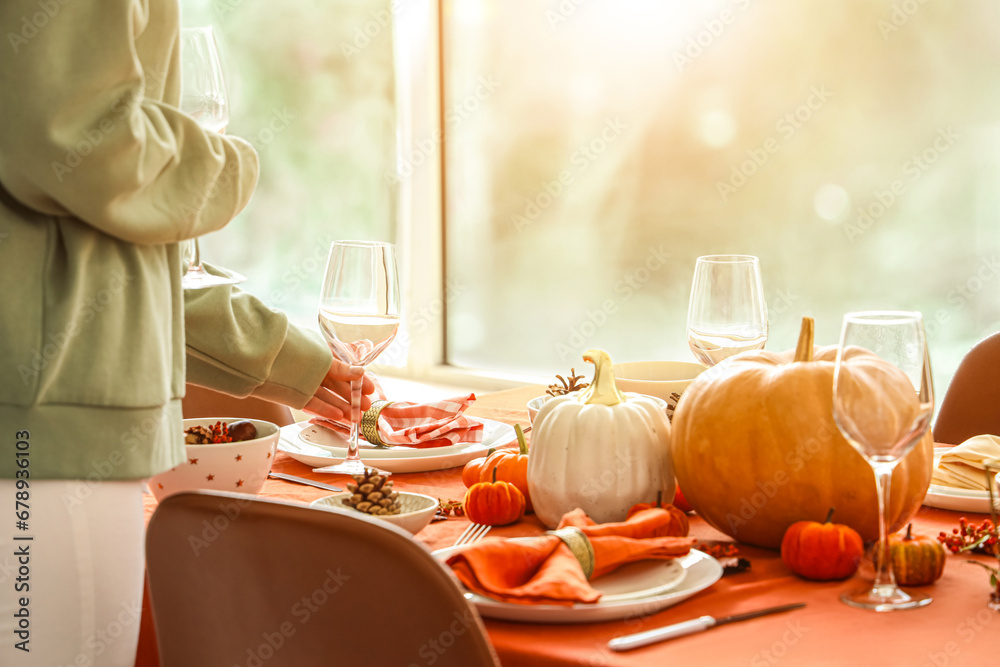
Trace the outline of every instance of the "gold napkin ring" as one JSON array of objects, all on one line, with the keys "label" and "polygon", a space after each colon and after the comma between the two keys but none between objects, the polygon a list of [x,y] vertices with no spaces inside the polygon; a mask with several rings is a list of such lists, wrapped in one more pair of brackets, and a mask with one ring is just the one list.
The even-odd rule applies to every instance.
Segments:
[{"label": "gold napkin ring", "polygon": [[381,440],[378,429],[378,421],[381,411],[393,401],[381,400],[372,401],[371,407],[363,414],[360,425],[361,432],[366,441],[375,446],[380,447],[387,447],[391,446]]},{"label": "gold napkin ring", "polygon": [[591,542],[580,528],[570,526],[565,528],[546,532],[547,535],[554,535],[564,542],[578,561],[586,578],[589,580],[594,570],[595,564],[595,554]]}]

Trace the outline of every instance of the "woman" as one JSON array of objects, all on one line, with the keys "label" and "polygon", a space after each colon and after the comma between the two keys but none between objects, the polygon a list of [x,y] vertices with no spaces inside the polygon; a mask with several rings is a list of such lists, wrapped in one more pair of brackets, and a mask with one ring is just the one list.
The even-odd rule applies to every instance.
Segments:
[{"label": "woman", "polygon": [[[364,372],[337,362],[319,337],[296,327],[251,296],[227,286],[183,293],[179,242],[222,228],[247,204],[257,181],[258,157],[247,141],[207,131],[178,110],[179,11],[176,0],[103,0],[96,2],[5,0],[0,4],[0,32],[7,42],[0,50],[0,333],[0,507],[5,518],[0,523],[0,665],[125,665],[134,660],[143,574],[142,481],[183,461],[180,402],[186,381],[242,396],[254,395],[337,420],[349,414],[349,382]],[[98,480],[81,501],[78,479]]]}]

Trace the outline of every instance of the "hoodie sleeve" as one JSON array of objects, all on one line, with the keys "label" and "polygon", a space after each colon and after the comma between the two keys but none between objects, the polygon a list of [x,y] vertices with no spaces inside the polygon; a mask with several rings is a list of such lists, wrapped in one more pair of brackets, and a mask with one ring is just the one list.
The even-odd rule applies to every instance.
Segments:
[{"label": "hoodie sleeve", "polygon": [[[0,3],[0,33],[4,34],[0,64],[0,182],[19,202],[46,214],[75,217],[109,235],[138,244],[172,243],[223,228],[248,202],[257,180],[258,162],[254,148],[244,140],[207,131],[175,107],[152,98],[176,84],[179,44],[175,2],[154,2],[157,12],[171,12],[173,18],[153,15],[149,0],[56,1],[4,0]],[[159,56],[140,61],[138,37]]]}]

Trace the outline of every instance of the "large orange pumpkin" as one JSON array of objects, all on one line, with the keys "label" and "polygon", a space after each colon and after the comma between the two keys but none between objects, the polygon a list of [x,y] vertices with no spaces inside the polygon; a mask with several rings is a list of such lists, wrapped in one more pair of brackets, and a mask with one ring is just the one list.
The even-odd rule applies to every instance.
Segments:
[{"label": "large orange pumpkin", "polygon": [[[674,415],[672,451],[678,484],[689,503],[709,524],[744,543],[777,549],[787,528],[797,521],[823,516],[829,507],[837,507],[838,521],[855,529],[867,542],[879,538],[875,479],[870,465],[844,439],[832,418],[832,388],[837,346],[813,348],[813,320],[804,318],[797,350],[778,354],[762,351],[744,353],[728,359],[698,377],[683,393]],[[893,471],[889,505],[891,533],[905,525],[919,507],[929,486],[933,463],[933,438],[929,432]],[[847,363],[856,360],[855,372],[868,374],[868,380],[886,385],[886,397],[872,410],[906,411],[908,406],[891,404],[905,394],[916,396],[912,389],[904,391],[896,383],[905,381],[894,367],[883,364],[866,351],[854,347],[847,354]]]}]

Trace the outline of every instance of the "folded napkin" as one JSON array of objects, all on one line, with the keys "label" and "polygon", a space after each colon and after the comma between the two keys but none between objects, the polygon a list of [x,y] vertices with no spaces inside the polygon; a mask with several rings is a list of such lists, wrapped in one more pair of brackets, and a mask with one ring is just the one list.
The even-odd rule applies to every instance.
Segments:
[{"label": "folded napkin", "polygon": [[932,480],[933,484],[963,489],[971,489],[987,491],[989,489],[984,461],[992,459],[1000,459],[1000,437],[992,435],[977,435],[954,447],[945,452],[933,472]]},{"label": "folded napkin", "polygon": [[[518,541],[486,539],[451,556],[447,562],[461,582],[471,591],[508,603],[566,605],[597,602],[602,595],[587,582],[625,564],[646,559],[668,559],[686,555],[694,543],[694,538],[665,535],[675,523],[663,508],[651,508],[637,513],[624,522],[596,525],[582,510],[577,509],[564,515],[556,531],[575,528],[586,537],[592,549],[592,554],[583,554],[582,561],[559,536],[550,533],[537,537]],[[583,569],[592,567],[589,578]]]},{"label": "folded napkin", "polygon": [[[375,381],[377,400],[373,400],[371,408],[361,416],[361,433],[365,439],[373,444],[422,448],[442,447],[463,443],[477,443],[483,440],[483,423],[462,414],[476,399],[474,393],[429,403],[419,403],[400,401],[386,401],[380,385]],[[346,437],[350,431],[350,424],[320,419],[311,419],[311,423],[336,431]]]}]

